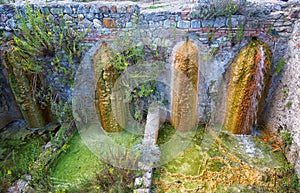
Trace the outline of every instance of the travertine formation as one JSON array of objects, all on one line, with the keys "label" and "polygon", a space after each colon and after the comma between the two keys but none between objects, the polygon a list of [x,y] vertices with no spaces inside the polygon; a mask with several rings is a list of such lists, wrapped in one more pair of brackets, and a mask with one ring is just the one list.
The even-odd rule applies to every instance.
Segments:
[{"label": "travertine formation", "polygon": [[199,55],[199,51],[197,47],[189,39],[181,45],[175,48],[173,70],[172,81],[173,92],[172,99],[172,109],[171,113],[172,123],[173,126],[176,130],[184,132],[192,130],[197,123],[197,95],[198,91]]},{"label": "travertine formation", "polygon": [[111,49],[106,43],[102,43],[99,48],[98,52],[94,55],[93,62],[94,60],[95,76],[97,84],[96,93],[96,98],[98,99],[95,104],[99,110],[99,116],[103,129],[109,132],[113,132],[122,131],[126,123],[126,105],[123,101],[124,94],[121,89],[119,89],[115,86],[122,86],[114,84],[119,76],[117,69],[111,64],[112,60]]},{"label": "travertine formation", "polygon": [[259,116],[260,109],[266,93],[269,83],[269,75],[271,60],[271,54],[269,49],[266,45],[259,41],[252,41],[244,48],[241,51],[231,66],[231,73],[230,80],[227,91],[226,104],[224,127],[228,130],[235,134],[250,134],[252,128],[256,122],[257,116]]}]

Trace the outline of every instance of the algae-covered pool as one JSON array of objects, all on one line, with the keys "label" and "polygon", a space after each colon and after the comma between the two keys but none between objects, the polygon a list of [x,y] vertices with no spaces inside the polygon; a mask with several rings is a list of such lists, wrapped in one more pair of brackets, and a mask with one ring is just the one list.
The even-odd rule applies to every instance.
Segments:
[{"label": "algae-covered pool", "polygon": [[[293,192],[290,186],[292,176],[284,172],[288,164],[281,152],[272,152],[272,147],[259,138],[254,136],[236,135],[229,134],[225,131],[205,130],[200,126],[189,146],[168,163],[156,168],[154,174],[152,192],[167,192],[171,193],[178,192],[268,192],[284,190],[281,184],[290,184],[286,186]],[[80,186],[79,190],[86,181],[95,177],[95,173],[101,170],[103,165],[100,159],[87,148],[81,139],[79,134],[76,132],[68,144],[63,147],[64,151],[59,157],[51,175],[54,183],[55,189],[65,189],[70,191],[73,187]],[[141,136],[134,137],[130,134],[125,132],[110,135],[118,144],[127,143],[131,144],[133,149],[136,144],[141,143]],[[170,125],[163,124],[159,133],[158,145],[165,143],[175,132]],[[95,187],[89,187],[89,190],[100,192],[99,186],[95,185]]]},{"label": "algae-covered pool", "polygon": [[[167,192],[171,193],[178,192],[273,192],[284,191],[283,183],[292,183],[291,176],[284,172],[288,164],[281,152],[272,152],[272,147],[259,138],[252,136],[228,134],[226,131],[208,131],[193,139],[193,143],[173,160],[155,171],[153,187],[155,192]],[[289,192],[296,192],[297,190],[290,187]]]},{"label": "algae-covered pool", "polygon": [[66,144],[61,148],[65,151],[58,157],[57,162],[51,174],[54,185],[59,188],[63,187],[67,188],[74,185],[79,184],[85,179],[92,178],[95,172],[100,169],[101,163],[98,157],[90,151],[86,145],[82,141],[80,136],[78,132],[76,132],[68,144]]},{"label": "algae-covered pool", "polygon": [[[51,178],[53,182],[54,189],[59,190],[65,190],[77,188],[80,189],[87,184],[87,181],[91,181],[92,178],[95,178],[96,173],[100,171],[102,167],[103,163],[99,157],[91,151],[89,149],[81,138],[80,133],[76,132],[70,140],[68,144],[65,144],[62,148],[63,151],[57,160],[53,167],[51,174]],[[133,137],[133,135],[127,132],[117,132],[119,133],[108,134],[116,143],[126,145],[133,145],[139,141],[140,137]]]}]

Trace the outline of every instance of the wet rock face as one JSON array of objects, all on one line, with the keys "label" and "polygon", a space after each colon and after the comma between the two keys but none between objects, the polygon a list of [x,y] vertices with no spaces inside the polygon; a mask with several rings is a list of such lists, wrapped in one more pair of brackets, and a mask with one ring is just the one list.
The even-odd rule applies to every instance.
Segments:
[{"label": "wet rock face", "polygon": [[250,42],[246,47],[242,49],[239,55],[231,66],[231,71],[230,82],[228,86],[226,103],[226,107],[224,123],[224,127],[231,132],[235,134],[250,134],[252,126],[256,123],[257,116],[260,112],[260,108],[265,96],[266,89],[269,83],[269,73],[271,61],[271,55],[268,46],[260,41],[256,40]]},{"label": "wet rock face", "polygon": [[189,40],[188,40],[182,44],[184,45],[179,46],[175,52],[174,59],[174,69],[172,85],[173,86],[172,109],[172,123],[175,129],[181,131],[189,131],[195,126],[197,117],[197,101],[198,79],[199,51],[197,47]]},{"label": "wet rock face", "polygon": [[6,72],[0,61],[0,128],[4,127],[7,124],[13,120],[20,119],[21,119],[21,114],[20,116],[19,110],[15,102],[11,89],[10,89],[8,81],[5,75],[5,71]]},{"label": "wet rock face", "polygon": [[98,99],[95,104],[98,109],[101,122],[103,129],[108,132],[116,132],[124,130],[121,126],[125,125],[126,121],[125,117],[126,107],[120,98],[125,93],[115,92],[112,91],[117,89],[114,84],[119,76],[116,68],[111,64],[112,60],[112,56],[110,55],[111,51],[110,47],[106,43],[102,43],[99,49],[94,56],[94,68],[96,76],[97,88],[96,92],[96,96]]}]

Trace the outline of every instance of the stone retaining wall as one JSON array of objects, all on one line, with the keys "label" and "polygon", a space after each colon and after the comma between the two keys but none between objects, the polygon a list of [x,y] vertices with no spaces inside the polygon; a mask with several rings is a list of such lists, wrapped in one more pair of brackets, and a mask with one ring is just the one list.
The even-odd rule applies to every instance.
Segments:
[{"label": "stone retaining wall", "polygon": [[[139,27],[146,29],[160,28],[167,29],[172,28],[196,33],[202,36],[209,32],[215,32],[215,37],[224,36],[228,36],[228,33],[234,33],[238,30],[243,30],[245,36],[258,36],[262,33],[266,33],[272,29],[276,30],[280,36],[286,37],[290,35],[292,31],[292,27],[295,19],[298,15],[297,9],[291,4],[286,3],[270,4],[264,3],[260,4],[248,3],[245,7],[241,7],[236,14],[226,17],[225,16],[205,20],[197,19],[191,19],[190,16],[191,9],[186,9],[182,11],[173,12],[165,11],[159,12],[148,10],[142,10],[138,4],[125,2],[114,3],[101,2],[81,3],[59,3],[57,4],[51,3],[46,6],[42,4],[35,6],[40,6],[43,12],[47,12],[55,17],[63,13],[63,17],[83,29],[92,26],[90,36],[109,34],[121,28],[133,28],[135,19],[139,19]],[[14,17],[16,8],[20,10],[24,9],[24,5],[17,5],[10,4],[8,5],[0,5],[0,30],[5,32],[7,36],[17,27],[16,21]]]}]

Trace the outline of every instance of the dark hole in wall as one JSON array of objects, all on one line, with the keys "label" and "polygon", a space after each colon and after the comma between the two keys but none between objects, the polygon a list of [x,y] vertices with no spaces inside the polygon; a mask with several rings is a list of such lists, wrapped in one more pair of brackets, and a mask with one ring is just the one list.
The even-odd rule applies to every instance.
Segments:
[{"label": "dark hole in wall", "polygon": [[7,78],[8,76],[6,69],[4,67],[1,62],[1,57],[0,59],[0,128],[2,128],[12,121],[18,119],[22,119],[19,109],[15,100]]}]

